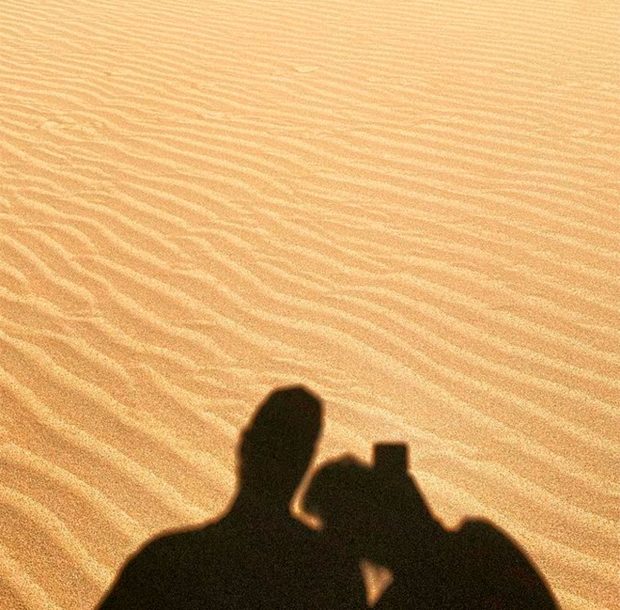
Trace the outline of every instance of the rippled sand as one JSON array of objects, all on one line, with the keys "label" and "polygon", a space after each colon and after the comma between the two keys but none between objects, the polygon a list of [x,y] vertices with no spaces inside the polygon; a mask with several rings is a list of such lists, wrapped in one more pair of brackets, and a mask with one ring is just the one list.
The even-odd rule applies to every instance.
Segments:
[{"label": "rippled sand", "polygon": [[213,517],[225,506],[234,486],[234,449],[240,428],[266,393],[278,384],[302,382],[325,398],[328,419],[318,461],[348,450],[369,459],[374,440],[401,439],[411,444],[412,467],[435,510],[451,526],[467,515],[485,515],[513,535],[536,562],[565,609],[597,609],[618,607],[619,328],[620,6],[617,2],[456,0],[397,2],[118,0],[0,1],[0,515],[0,608],[85,608],[95,604],[128,554],[155,531]]}]

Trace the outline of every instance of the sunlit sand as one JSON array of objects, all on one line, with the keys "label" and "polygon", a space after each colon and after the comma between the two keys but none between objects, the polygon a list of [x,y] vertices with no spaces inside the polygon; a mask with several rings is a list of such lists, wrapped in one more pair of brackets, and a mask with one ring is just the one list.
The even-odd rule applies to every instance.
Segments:
[{"label": "sunlit sand", "polygon": [[371,2],[264,2],[3,0],[0,4],[0,471],[0,608],[82,608],[94,607],[128,555],[157,531],[208,520],[224,509],[233,491],[236,442],[241,428],[265,394],[280,384],[304,383],[325,400],[326,424],[316,463],[347,451],[369,460],[374,441],[408,442],[412,469],[435,512],[450,526],[471,515],[483,515],[511,534],[541,570],[564,609],[618,608],[619,251],[619,4],[614,2],[455,1]]}]

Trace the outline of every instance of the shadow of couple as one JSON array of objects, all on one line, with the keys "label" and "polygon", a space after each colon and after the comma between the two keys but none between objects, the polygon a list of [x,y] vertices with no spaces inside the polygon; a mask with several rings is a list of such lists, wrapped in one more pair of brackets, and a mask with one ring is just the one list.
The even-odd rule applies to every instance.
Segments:
[{"label": "shadow of couple", "polygon": [[330,462],[317,471],[303,499],[303,509],[321,519],[321,530],[309,529],[290,514],[290,503],[311,461],[322,429],[323,409],[320,399],[300,385],[275,390],[260,404],[250,424],[244,429],[238,449],[238,490],[224,517],[201,528],[170,533],[150,541],[130,558],[99,606],[100,610],[242,608],[323,609],[368,608],[360,563],[366,559],[391,571],[394,581],[373,607],[381,609],[544,609],[558,608],[541,575],[516,543],[486,520],[467,520],[457,531],[445,530],[431,513],[413,478],[408,473],[403,446],[381,446],[373,466],[349,457]]}]

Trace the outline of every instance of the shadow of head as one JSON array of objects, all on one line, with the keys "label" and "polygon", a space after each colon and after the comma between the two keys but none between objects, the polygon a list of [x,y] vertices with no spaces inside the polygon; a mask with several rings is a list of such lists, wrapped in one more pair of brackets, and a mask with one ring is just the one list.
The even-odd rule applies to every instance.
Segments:
[{"label": "shadow of head", "polygon": [[239,450],[239,472],[241,489],[251,492],[267,504],[288,504],[301,481],[310,463],[322,429],[323,409],[321,400],[302,386],[291,386],[278,389],[269,394],[259,406],[253,418],[242,434]]},{"label": "shadow of head", "polygon": [[335,535],[349,547],[357,556],[383,565],[392,566],[400,555],[408,550],[403,548],[403,541],[415,540],[425,535],[435,523],[420,491],[412,478],[398,473],[395,477],[379,468],[361,462],[348,456],[323,465],[315,474],[304,497],[303,507],[307,512],[320,518],[325,532]]},{"label": "shadow of head", "polygon": [[368,553],[368,537],[375,532],[382,504],[372,468],[353,458],[349,456],[323,465],[315,474],[306,492],[303,502],[304,511],[320,518],[324,530],[335,534],[363,557]]}]

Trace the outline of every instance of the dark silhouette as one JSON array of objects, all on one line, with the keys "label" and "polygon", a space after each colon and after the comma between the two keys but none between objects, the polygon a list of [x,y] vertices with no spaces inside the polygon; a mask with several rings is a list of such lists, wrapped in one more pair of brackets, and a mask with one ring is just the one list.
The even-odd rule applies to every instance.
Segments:
[{"label": "dark silhouette", "polygon": [[404,444],[376,444],[374,466],[369,466],[349,457],[328,463],[314,476],[304,499],[304,509],[322,519],[321,532],[308,528],[290,515],[290,503],[311,461],[322,428],[322,404],[318,398],[299,385],[272,392],[259,407],[249,426],[244,430],[238,449],[238,490],[227,513],[220,520],[197,529],[174,532],[151,541],[129,560],[100,606],[100,610],[188,610],[212,608],[246,609],[298,609],[329,610],[366,608],[365,589],[359,564],[364,559],[390,569],[394,581],[375,605],[378,610],[405,609],[442,610],[553,610],[558,607],[539,573],[516,543],[492,524],[483,520],[467,520],[456,532],[445,529],[433,516],[413,478],[408,475],[407,448]]},{"label": "dark silhouette", "polygon": [[320,469],[311,482],[304,500],[305,510],[317,515],[323,522],[324,535],[339,540],[359,559],[366,559],[390,569],[394,581],[375,605],[376,609],[473,610],[545,610],[558,608],[552,595],[540,575],[521,549],[505,534],[489,522],[482,520],[468,520],[456,531],[446,530],[432,515],[413,478],[407,475],[405,446],[386,446],[376,449],[374,468],[350,457],[329,463]]},{"label": "dark silhouette", "polygon": [[101,610],[123,609],[162,610],[233,608],[332,609],[365,607],[365,591],[358,564],[343,547],[305,526],[291,516],[289,509],[292,498],[310,463],[322,427],[322,406],[320,400],[302,387],[298,386],[278,390],[270,394],[259,407],[253,420],[243,434],[238,450],[238,491],[227,513],[218,521],[201,528],[169,534],[153,540],[129,560],[100,606]]}]

